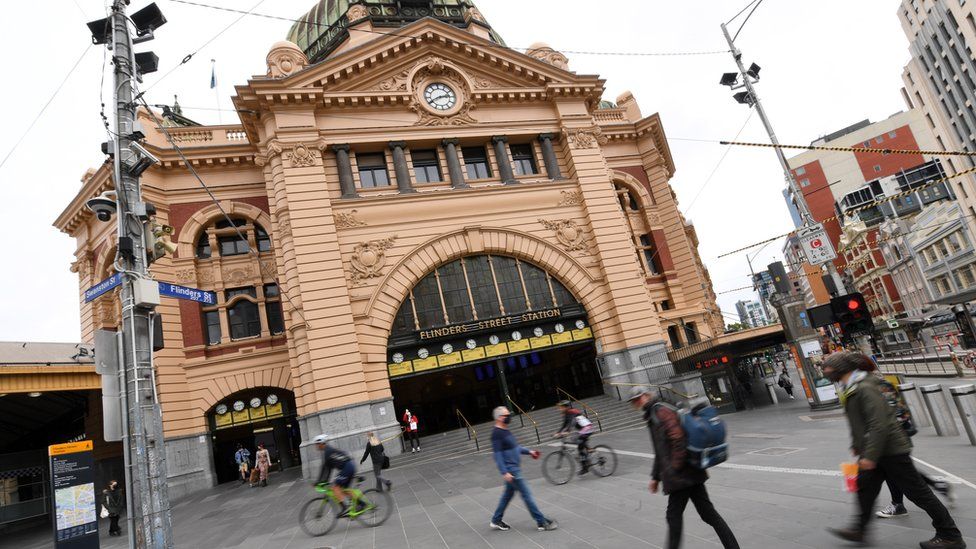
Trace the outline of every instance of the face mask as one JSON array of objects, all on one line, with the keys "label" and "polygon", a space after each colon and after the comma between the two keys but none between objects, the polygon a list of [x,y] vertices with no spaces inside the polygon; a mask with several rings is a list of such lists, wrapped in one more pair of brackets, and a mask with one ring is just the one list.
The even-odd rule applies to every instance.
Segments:
[{"label": "face mask", "polygon": [[505,425],[510,424],[511,420],[511,416],[503,416],[502,421]]}]

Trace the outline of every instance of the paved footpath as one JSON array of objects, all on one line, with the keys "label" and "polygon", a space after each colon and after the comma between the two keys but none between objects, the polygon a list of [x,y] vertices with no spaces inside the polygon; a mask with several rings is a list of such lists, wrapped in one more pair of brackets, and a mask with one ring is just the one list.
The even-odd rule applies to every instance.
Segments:
[{"label": "paved footpath", "polygon": [[[313,495],[308,483],[291,472],[273,475],[268,488],[250,488],[236,484],[223,485],[174,503],[173,514],[177,547],[189,549],[253,548],[322,549],[329,547],[354,548],[578,548],[663,547],[666,531],[664,517],[666,498],[646,491],[652,459],[646,428],[595,435],[594,439],[618,450],[620,461],[616,475],[603,479],[588,475],[563,486],[552,486],[541,477],[540,463],[527,459],[523,464],[529,483],[543,512],[560,523],[557,532],[539,532],[519,499],[514,499],[505,518],[513,530],[506,532],[491,531],[487,524],[503,488],[490,454],[482,453],[390,470],[388,476],[393,481],[396,512],[385,525],[371,530],[344,520],[327,536],[309,539],[297,526],[298,507]],[[852,496],[844,492],[837,465],[848,458],[847,424],[839,410],[811,413],[805,402],[793,401],[770,407],[725,416],[730,428],[733,456],[730,462],[712,470],[708,488],[716,506],[736,534],[743,548],[813,548],[846,547],[826,533],[824,527],[844,525],[854,508]],[[926,464],[919,467],[938,476],[950,472],[958,498],[953,514],[971,547],[976,548],[976,450],[965,437],[939,438],[930,427],[915,437],[915,456]],[[873,522],[874,545],[889,548],[915,548],[932,534],[927,516],[909,503],[909,517]],[[689,506],[685,516],[685,549],[720,547],[716,535]],[[19,549],[51,547],[46,535],[43,539],[7,539]],[[124,549],[124,538],[107,538],[107,520],[102,523],[102,548]],[[878,503],[887,504],[885,489]]]}]

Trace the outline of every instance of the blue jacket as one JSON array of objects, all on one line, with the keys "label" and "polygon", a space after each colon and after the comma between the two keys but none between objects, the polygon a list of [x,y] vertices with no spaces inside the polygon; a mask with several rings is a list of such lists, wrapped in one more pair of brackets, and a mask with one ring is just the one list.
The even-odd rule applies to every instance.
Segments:
[{"label": "blue jacket", "polygon": [[519,445],[513,434],[509,430],[496,427],[493,430],[491,440],[492,440],[493,456],[499,470],[502,474],[509,473],[516,474],[520,472],[520,456],[529,454],[530,450]]}]

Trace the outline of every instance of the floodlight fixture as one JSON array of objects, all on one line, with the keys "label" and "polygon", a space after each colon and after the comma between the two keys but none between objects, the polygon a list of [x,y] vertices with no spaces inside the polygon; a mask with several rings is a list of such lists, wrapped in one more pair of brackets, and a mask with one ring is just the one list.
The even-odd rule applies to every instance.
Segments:
[{"label": "floodlight fixture", "polygon": [[135,53],[135,61],[139,75],[143,75],[158,71],[158,65],[159,57],[152,52]]},{"label": "floodlight fixture", "polygon": [[112,30],[112,26],[110,18],[105,18],[86,23],[92,35],[92,43],[96,45],[107,44],[111,41]]},{"label": "floodlight fixture", "polygon": [[155,2],[154,2],[131,15],[130,19],[136,28],[137,36],[151,35],[154,30],[164,25],[167,21]]},{"label": "floodlight fixture", "polygon": [[737,83],[738,77],[738,73],[732,72],[723,74],[720,80],[720,84],[726,86],[732,87]]},{"label": "floodlight fixture", "polygon": [[745,73],[754,80],[759,80],[759,73],[761,68],[756,63],[752,63],[749,68]]},{"label": "floodlight fixture", "polygon": [[733,97],[737,102],[741,104],[745,104],[751,106],[756,102],[750,92],[746,91],[742,91],[733,95]]}]

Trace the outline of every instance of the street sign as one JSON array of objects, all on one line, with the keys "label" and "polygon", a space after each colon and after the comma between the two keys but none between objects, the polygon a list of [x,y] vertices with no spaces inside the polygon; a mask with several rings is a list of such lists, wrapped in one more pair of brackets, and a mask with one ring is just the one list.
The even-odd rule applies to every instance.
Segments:
[{"label": "street sign", "polygon": [[836,257],[836,253],[822,224],[819,223],[802,227],[797,230],[797,237],[803,249],[808,262],[812,265],[819,265],[833,261]]},{"label": "street sign", "polygon": [[97,498],[94,485],[94,475],[93,444],[91,440],[49,446],[49,469],[53,495],[50,499],[53,505],[54,545],[55,549],[98,549],[99,545],[97,514]]},{"label": "street sign", "polygon": [[117,273],[88,289],[84,293],[86,303],[90,302],[95,299],[121,284],[122,280],[122,273]]},{"label": "street sign", "polygon": [[191,288],[163,282],[159,282],[159,294],[162,296],[193,301],[206,305],[216,305],[216,296],[214,292]]},{"label": "street sign", "polygon": [[887,322],[888,327],[894,329],[894,328],[898,328],[900,324],[899,324],[898,320],[894,319],[889,319],[885,322]]}]

